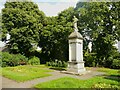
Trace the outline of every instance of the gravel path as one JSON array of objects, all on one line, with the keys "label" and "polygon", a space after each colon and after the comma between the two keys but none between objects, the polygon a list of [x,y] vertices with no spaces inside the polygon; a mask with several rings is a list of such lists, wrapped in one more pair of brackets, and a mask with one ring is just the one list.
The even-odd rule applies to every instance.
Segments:
[{"label": "gravel path", "polygon": [[91,71],[86,74],[80,76],[67,74],[63,73],[62,73],[59,71],[49,72],[53,75],[51,76],[50,76],[42,78],[35,79],[30,81],[22,82],[19,83],[17,82],[4,77],[0,76],[1,79],[2,77],[2,82],[1,80],[2,84],[2,88],[31,88],[35,85],[39,83],[41,83],[53,80],[63,77],[65,77],[66,76],[75,78],[84,80],[87,79],[91,78],[98,75],[102,75],[106,73],[100,72],[95,71],[97,70],[93,70]]}]

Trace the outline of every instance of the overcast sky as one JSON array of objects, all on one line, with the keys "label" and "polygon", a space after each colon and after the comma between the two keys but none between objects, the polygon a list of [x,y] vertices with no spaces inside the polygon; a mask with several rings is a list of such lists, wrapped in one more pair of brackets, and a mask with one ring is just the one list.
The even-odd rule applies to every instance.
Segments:
[{"label": "overcast sky", "polygon": [[[79,1],[77,0],[31,0],[34,2],[38,4],[40,10],[42,10],[46,15],[47,16],[56,16],[57,14],[65,9],[66,9],[70,7],[75,7],[77,2]],[[4,4],[6,0],[0,0],[0,11],[1,13],[1,9],[4,8]]]},{"label": "overcast sky", "polygon": [[67,9],[69,7],[75,7],[76,3],[77,2],[62,2],[56,3],[50,2],[52,3],[37,3],[39,7],[39,9],[43,11],[47,16],[56,16],[57,14],[65,9]]}]

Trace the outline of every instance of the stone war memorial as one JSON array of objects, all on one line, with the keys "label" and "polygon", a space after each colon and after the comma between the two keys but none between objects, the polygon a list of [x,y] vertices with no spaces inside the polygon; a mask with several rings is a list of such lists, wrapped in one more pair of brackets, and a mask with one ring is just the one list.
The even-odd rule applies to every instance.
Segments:
[{"label": "stone war memorial", "polygon": [[78,32],[77,23],[78,19],[74,16],[74,20],[73,18],[74,22],[74,31],[70,34],[68,38],[69,40],[69,56],[68,67],[67,72],[76,73],[76,74],[83,73],[86,71],[85,66],[84,68],[83,54],[83,39],[82,35]]}]

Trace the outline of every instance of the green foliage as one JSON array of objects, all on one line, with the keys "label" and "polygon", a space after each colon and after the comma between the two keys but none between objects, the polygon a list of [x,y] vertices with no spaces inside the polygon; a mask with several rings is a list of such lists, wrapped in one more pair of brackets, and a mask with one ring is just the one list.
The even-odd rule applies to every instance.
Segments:
[{"label": "green foliage", "polygon": [[[105,59],[104,61],[103,64],[104,62],[104,67],[107,67],[112,68],[113,62],[115,66],[115,64],[114,61],[119,60],[120,60],[120,54],[117,50],[113,48],[108,54],[109,55],[106,61]],[[116,65],[117,65],[117,64],[116,63]],[[118,67],[119,67],[119,66],[118,65]],[[114,66],[114,68],[115,68],[115,67]],[[117,70],[117,67],[116,68]]]},{"label": "green foliage", "polygon": [[54,17],[46,17],[45,22],[45,27],[44,25],[43,30],[41,34],[41,39],[39,43],[39,46],[42,47],[41,62],[53,60],[54,61],[55,59],[64,60],[62,61],[68,60],[68,37],[73,30],[73,22],[72,24],[73,20],[72,20],[74,13],[74,8],[71,7],[59,13],[58,16]]},{"label": "green foliage", "polygon": [[[40,11],[39,10],[37,5],[32,2],[7,2],[5,3],[5,7],[2,11],[2,16],[3,22],[2,20],[3,26],[2,25],[3,29],[2,31],[4,34],[4,35],[9,32],[11,36],[9,46],[12,53],[21,53],[21,54],[26,56],[29,57],[30,55],[33,56],[35,55],[35,48],[33,47],[38,46],[40,46],[42,49],[40,57],[41,59],[41,63],[45,63],[47,61],[58,59],[64,60],[68,60],[68,36],[72,31],[73,23],[72,18],[74,14],[74,9],[75,8],[71,7],[63,11],[56,17],[45,17],[44,13]],[[34,43],[35,46],[33,46]],[[56,53],[57,52],[59,53]]]},{"label": "green foliage", "polygon": [[68,64],[67,62],[63,61],[62,64],[63,62],[63,67],[67,68]]},{"label": "green foliage", "polygon": [[[114,59],[116,58],[112,55],[114,55],[115,49],[113,46],[115,44],[115,40],[119,40],[120,36],[120,28],[119,26],[120,22],[118,21],[119,19],[119,13],[120,2],[92,2],[88,3],[86,2],[84,3],[78,2],[76,8],[76,12],[81,15],[79,17],[78,15],[79,22],[78,24],[79,30],[82,30],[82,34],[85,38],[84,39],[84,50],[86,50],[87,52],[88,44],[91,40],[92,44],[92,52],[95,53],[96,53],[96,61],[98,65],[103,66],[110,67],[112,63],[113,60],[109,59],[112,57]],[[88,38],[85,37],[87,36]]]},{"label": "green foliage", "polygon": [[5,53],[2,53],[2,67],[6,67],[12,57],[12,55],[7,52],[3,52]]},{"label": "green foliage", "polygon": [[2,67],[13,66],[22,65],[26,65],[28,60],[26,57],[20,54],[11,54],[8,52],[2,52]]},{"label": "green foliage", "polygon": [[2,65],[2,59],[0,59],[0,68]]},{"label": "green foliage", "polygon": [[15,54],[17,55],[13,55],[18,58],[19,64],[20,65],[26,65],[28,61],[28,60],[29,59],[24,56],[20,54]]},{"label": "green foliage", "polygon": [[0,41],[2,38],[2,31],[1,33],[2,29],[1,26],[2,28],[2,14],[0,12]]},{"label": "green foliage", "polygon": [[[120,40],[120,29],[119,24],[120,26],[119,17],[119,12],[120,2],[89,2],[91,3],[85,2],[78,2],[75,8],[71,7],[59,13],[58,16],[54,17],[46,17],[43,12],[39,10],[37,5],[32,2],[21,2],[18,1],[14,2],[6,2],[5,4],[5,8],[2,9],[2,36],[4,40],[7,32],[11,35],[11,36],[9,44],[10,50],[13,54],[20,53],[28,57],[32,56],[36,56],[40,58],[41,59],[41,63],[45,63],[48,61],[58,59],[63,61],[67,61],[68,59],[68,37],[73,30],[73,20],[72,20],[74,15],[79,19],[78,24],[78,28],[80,33],[83,35],[84,39],[84,48],[83,46],[84,52],[84,59],[86,62],[86,66],[102,66],[109,67],[111,66],[114,59],[118,59],[119,58],[114,55],[116,55],[116,51],[114,46],[112,45],[115,44],[115,40]],[[86,57],[85,54],[88,50],[88,46],[89,42],[92,42],[92,53],[89,53]],[[40,46],[42,49],[39,56],[38,54],[35,50],[37,46]],[[56,66],[54,61],[52,66]],[[61,66],[61,62],[59,62],[60,67]],[[91,54],[95,52],[95,55]],[[3,66],[4,64],[6,62],[3,62]]]},{"label": "green foliage", "polygon": [[104,83],[99,83],[95,84],[91,87],[94,88],[98,88],[96,89],[100,88],[98,89],[103,88],[107,88],[111,89],[109,88],[115,89],[119,89],[119,86],[115,85],[112,85]]},{"label": "green foliage", "polygon": [[97,62],[95,61],[96,59],[95,53],[89,53],[88,51],[84,53],[84,56],[85,66],[94,67],[97,65]]},{"label": "green foliage", "polygon": [[5,4],[5,8],[2,9],[2,30],[4,37],[6,33],[9,33],[11,36],[10,40],[9,45],[11,52],[16,54],[17,53],[21,53],[23,55],[28,56],[33,52],[35,51],[35,47],[34,49],[33,44],[37,45],[39,40],[40,40],[40,36],[41,28],[43,27],[44,19],[45,16],[43,12],[39,10],[38,6],[32,2],[21,2],[18,1],[14,2],[6,2]]},{"label": "green foliage", "polygon": [[67,62],[58,60],[56,59],[55,61],[51,61],[47,62],[46,63],[47,66],[58,67],[62,67],[66,68],[67,66]]},{"label": "green foliage", "polygon": [[40,63],[40,59],[39,58],[34,56],[34,58],[33,56],[30,60],[29,58],[28,64],[33,65],[39,65]]},{"label": "green foliage", "polygon": [[115,69],[120,69],[120,60],[114,59],[112,64],[111,67]]}]

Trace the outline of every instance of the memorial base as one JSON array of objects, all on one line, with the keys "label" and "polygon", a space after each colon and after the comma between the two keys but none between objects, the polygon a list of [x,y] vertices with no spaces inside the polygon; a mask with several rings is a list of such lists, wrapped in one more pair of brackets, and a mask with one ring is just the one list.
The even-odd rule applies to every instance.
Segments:
[{"label": "memorial base", "polygon": [[83,73],[87,70],[84,68],[84,60],[83,62],[79,62],[71,61],[73,62],[68,62],[68,65],[67,72],[79,73],[77,74],[82,73]]}]

